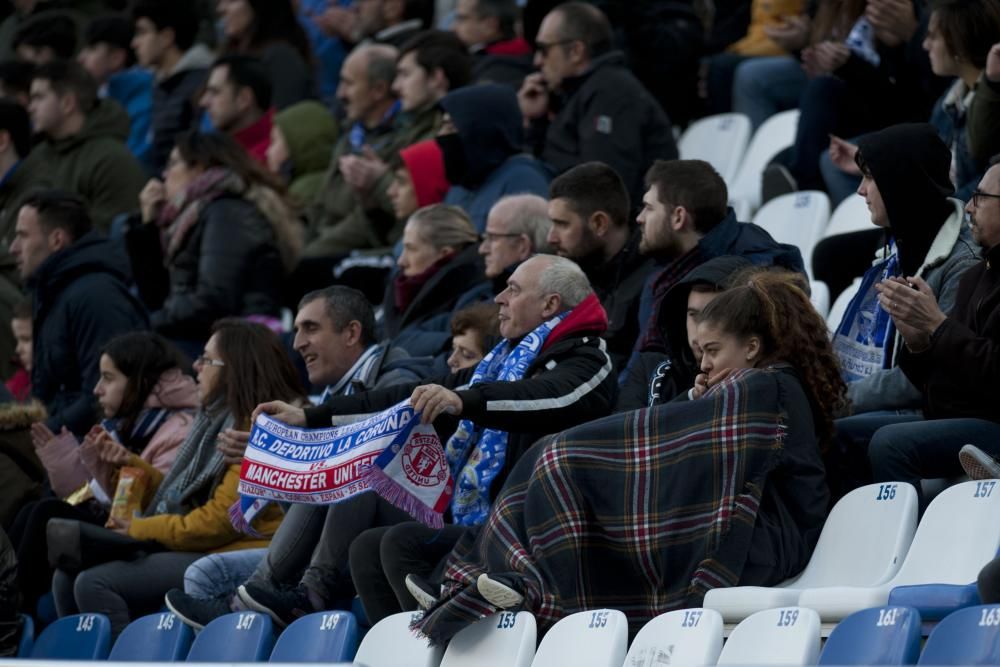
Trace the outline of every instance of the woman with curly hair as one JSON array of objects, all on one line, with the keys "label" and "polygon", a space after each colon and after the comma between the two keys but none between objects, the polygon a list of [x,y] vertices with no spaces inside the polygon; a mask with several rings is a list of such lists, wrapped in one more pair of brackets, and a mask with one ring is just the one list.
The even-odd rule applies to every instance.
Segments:
[{"label": "woman with curly hair", "polygon": [[793,273],[757,270],[740,278],[701,312],[696,337],[705,354],[695,388],[674,402],[596,420],[537,442],[516,464],[480,533],[461,539],[444,566],[441,597],[418,625],[433,641],[445,641],[464,626],[503,608],[531,610],[543,631],[566,615],[587,609],[616,608],[626,613],[633,633],[662,612],[700,605],[707,589],[737,585],[772,586],[799,573],[808,562],[826,516],[830,499],[821,452],[831,437],[833,413],[843,404],[846,389],[824,325]]}]

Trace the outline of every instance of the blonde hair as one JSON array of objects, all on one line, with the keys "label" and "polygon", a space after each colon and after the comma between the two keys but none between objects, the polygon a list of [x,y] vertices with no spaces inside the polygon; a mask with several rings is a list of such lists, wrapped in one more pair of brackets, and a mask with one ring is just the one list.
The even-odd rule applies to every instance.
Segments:
[{"label": "blonde hair", "polygon": [[471,244],[478,242],[479,236],[468,215],[460,208],[452,205],[436,204],[419,209],[410,216],[407,225],[419,225],[417,232],[421,239],[437,249],[449,247],[459,250]]}]

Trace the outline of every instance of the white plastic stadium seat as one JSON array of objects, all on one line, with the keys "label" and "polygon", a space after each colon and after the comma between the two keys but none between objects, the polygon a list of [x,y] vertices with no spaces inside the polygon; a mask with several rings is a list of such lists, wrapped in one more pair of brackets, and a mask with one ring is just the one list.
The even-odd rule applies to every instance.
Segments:
[{"label": "white plastic stadium seat", "polygon": [[822,236],[823,238],[858,231],[867,231],[875,228],[871,221],[871,215],[864,198],[856,194],[852,194],[842,201],[833,212]]},{"label": "white plastic stadium seat", "polygon": [[539,645],[531,667],[560,667],[567,664],[576,667],[621,667],[626,654],[628,635],[628,624],[625,616],[620,610],[602,609],[576,613],[559,620],[548,632]]},{"label": "white plastic stadium seat", "polygon": [[861,283],[861,278],[856,278],[848,288],[837,296],[834,301],[826,318],[829,331],[833,334],[840,325],[842,320],[851,300],[857,292]]},{"label": "white plastic stadium seat", "polygon": [[802,191],[780,196],[766,203],[754,216],[753,222],[767,231],[779,242],[798,246],[806,266],[807,275],[811,276],[811,258],[813,250],[827,225],[830,213],[830,202],[826,194],[819,191]]},{"label": "white plastic stadium seat", "polygon": [[810,561],[800,575],[775,587],[745,586],[710,590],[705,596],[704,607],[719,611],[727,622],[739,621],[760,610],[800,604],[802,590],[836,585],[875,586],[891,579],[898,571],[912,541],[917,524],[917,497],[915,489],[908,483],[891,483],[865,485],[850,492],[837,502],[826,521]]},{"label": "white plastic stadium seat", "polygon": [[705,117],[691,124],[682,135],[678,144],[679,155],[681,159],[696,159],[706,161],[716,169],[728,186],[732,185],[750,139],[751,131],[751,122],[746,115],[739,113],[725,113]]},{"label": "white plastic stadium seat", "polygon": [[810,280],[810,299],[820,316],[825,320],[829,312],[830,304],[830,298],[829,289],[825,282]]},{"label": "white plastic stadium seat", "polygon": [[729,190],[729,200],[736,209],[736,201],[745,201],[751,214],[760,206],[763,171],[770,161],[781,151],[793,145],[800,111],[796,109],[775,114],[762,124],[753,135],[737,174]]},{"label": "white plastic stadium seat", "polygon": [[502,612],[486,618],[462,630],[451,639],[439,667],[529,667],[535,654],[536,640],[536,625],[534,617],[530,612]]},{"label": "white plastic stadium seat", "polygon": [[[817,610],[825,621],[838,621],[857,610],[886,605],[891,589],[898,586],[932,584],[949,584],[966,585],[976,580],[980,569],[996,555],[1000,542],[1000,483],[996,479],[961,483],[946,489],[932,501],[924,513],[904,562],[894,577],[877,585],[859,586],[848,584],[815,588],[805,587],[799,598],[799,604]],[[861,546],[872,547],[876,544],[852,534],[849,548],[857,549]]]},{"label": "white plastic stadium seat", "polygon": [[785,607],[761,611],[745,619],[731,633],[719,657],[718,665],[736,665],[740,666],[761,665],[803,666],[816,664],[820,651],[820,617],[814,610],[800,607]]},{"label": "white plastic stadium seat", "polygon": [[643,626],[633,641],[625,660],[626,667],[639,666],[669,665],[673,667],[698,667],[716,664],[723,645],[723,620],[719,613],[710,609],[685,609],[666,613],[658,616]]},{"label": "white plastic stadium seat", "polygon": [[414,617],[419,615],[412,612],[404,612],[386,617],[369,630],[362,640],[354,660],[354,664],[366,667],[438,667],[441,661],[443,650],[439,647],[432,647],[426,638],[411,631],[409,626]]}]

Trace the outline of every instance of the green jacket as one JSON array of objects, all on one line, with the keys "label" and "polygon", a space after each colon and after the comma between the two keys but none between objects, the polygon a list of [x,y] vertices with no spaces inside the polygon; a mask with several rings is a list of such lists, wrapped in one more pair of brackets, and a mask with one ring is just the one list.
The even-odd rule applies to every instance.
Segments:
[{"label": "green jacket", "polygon": [[139,193],[147,179],[145,170],[128,149],[126,143],[129,132],[129,120],[126,112],[114,101],[105,99],[100,101],[87,116],[83,128],[75,135],[57,140],[46,139],[33,150],[26,160],[47,175],[53,187],[75,192],[87,201],[94,226],[106,233],[114,216],[137,209]]},{"label": "green jacket", "polygon": [[333,116],[325,106],[315,101],[303,101],[278,112],[274,118],[274,123],[281,131],[288,149],[290,172],[289,193],[296,204],[304,206],[312,202],[324,184],[331,154],[336,144],[339,126]]},{"label": "green jacket", "polygon": [[[382,248],[393,244],[400,238],[404,221],[397,221],[387,191],[393,177],[391,170],[381,177],[366,197],[362,198],[344,181],[339,172],[339,158],[352,153],[349,133],[345,131],[335,146],[322,188],[308,210],[308,228],[303,257],[331,257],[361,249]],[[435,105],[421,112],[398,115],[391,124],[368,131],[369,141],[378,157],[385,162],[390,163],[402,148],[435,135],[440,126],[441,114]]]}]

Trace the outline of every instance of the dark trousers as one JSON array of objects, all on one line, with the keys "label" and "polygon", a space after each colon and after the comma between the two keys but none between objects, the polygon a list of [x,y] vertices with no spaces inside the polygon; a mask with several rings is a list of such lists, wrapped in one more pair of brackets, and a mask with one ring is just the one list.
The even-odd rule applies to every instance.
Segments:
[{"label": "dark trousers", "polygon": [[997,557],[984,566],[980,572],[977,580],[979,594],[982,604],[995,604],[1000,603],[1000,557]]},{"label": "dark trousers", "polygon": [[373,625],[389,615],[418,608],[416,602],[406,589],[405,578],[411,573],[436,581],[440,579],[440,571],[445,559],[458,541],[471,528],[447,524],[441,529],[434,529],[417,522],[410,521],[393,526],[376,528],[365,531],[350,546],[350,567],[355,586],[369,621]]}]

